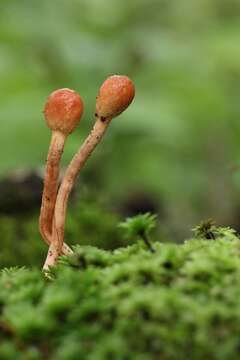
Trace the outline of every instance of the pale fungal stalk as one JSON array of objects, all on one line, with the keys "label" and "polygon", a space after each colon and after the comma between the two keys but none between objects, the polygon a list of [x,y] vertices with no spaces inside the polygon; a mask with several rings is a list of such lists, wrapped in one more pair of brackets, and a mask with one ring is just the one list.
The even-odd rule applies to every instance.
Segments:
[{"label": "pale fungal stalk", "polygon": [[[60,89],[53,92],[49,97],[46,103],[44,111],[46,121],[48,126],[52,131],[52,135],[46,163],[44,186],[42,198],[42,202],[39,220],[39,229],[42,236],[46,243],[50,246],[52,235],[54,211],[57,194],[60,162],[67,136],[75,129],[79,122],[83,111],[83,103],[81,97],[75,91],[68,89]],[[61,254],[68,254],[73,251],[65,244],[62,244]]]},{"label": "pale fungal stalk", "polygon": [[[65,141],[66,137],[63,133],[57,131],[53,131],[49,148],[47,160],[46,165],[44,181],[44,186],[42,198],[42,202],[39,220],[39,230],[43,238],[49,246],[51,242],[52,230],[52,226],[55,204],[57,192],[58,185],[59,169],[59,165],[64,148]],[[64,244],[63,253],[70,253],[70,248]]]},{"label": "pale fungal stalk", "polygon": [[132,82],[128,77],[115,75],[108,78],[100,88],[96,103],[96,122],[91,132],[75,156],[74,156],[67,169],[61,185],[59,189],[55,206],[54,218],[53,235],[47,258],[44,265],[44,270],[47,270],[49,267],[54,265],[61,254],[61,251],[64,240],[64,233],[66,214],[69,195],[70,195],[78,174],[97,145],[101,140],[109,125],[112,119],[117,116],[127,108],[134,98],[135,92],[134,86]]},{"label": "pale fungal stalk", "polygon": [[74,185],[77,175],[84,165],[86,161],[93,151],[103,136],[108,126],[110,121],[103,122],[98,118],[93,129],[81,147],[78,153],[74,156],[67,169],[63,180],[58,192],[57,198],[55,206],[55,213],[53,231],[53,235],[47,258],[44,267],[44,271],[55,264],[57,259],[61,254],[61,250],[63,242],[64,236],[64,231],[66,214],[68,199]]}]

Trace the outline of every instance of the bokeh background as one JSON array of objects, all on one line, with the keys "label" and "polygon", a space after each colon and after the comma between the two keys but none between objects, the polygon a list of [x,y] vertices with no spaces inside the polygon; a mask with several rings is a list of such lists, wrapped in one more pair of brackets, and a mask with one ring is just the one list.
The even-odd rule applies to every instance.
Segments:
[{"label": "bokeh background", "polygon": [[[85,241],[98,243],[100,232],[106,234],[103,240],[106,247],[109,240],[113,248],[118,242],[116,233],[111,237],[112,226],[105,225],[114,217],[119,218],[141,212],[149,211],[158,213],[159,228],[163,238],[179,241],[190,234],[189,230],[203,219],[212,218],[220,225],[230,225],[240,230],[240,9],[240,0],[50,0],[0,0],[0,116],[1,120],[0,139],[0,213],[0,240],[11,250],[19,251],[20,244],[24,244],[20,256],[25,262],[29,247],[24,239],[37,238],[37,217],[41,182],[35,174],[41,174],[51,134],[45,124],[42,113],[43,105],[49,93],[59,87],[70,87],[80,92],[85,102],[85,114],[77,131],[69,137],[63,160],[63,166],[67,164],[89,131],[94,121],[95,98],[99,87],[106,77],[112,74],[126,74],[134,80],[136,87],[136,99],[130,108],[113,122],[102,144],[98,147],[81,174],[78,192],[83,198],[68,219],[67,235],[76,234],[85,226],[88,235]],[[5,253],[0,260],[0,264],[12,263]],[[104,205],[95,205],[104,198]],[[100,219],[105,210],[104,222]]]}]

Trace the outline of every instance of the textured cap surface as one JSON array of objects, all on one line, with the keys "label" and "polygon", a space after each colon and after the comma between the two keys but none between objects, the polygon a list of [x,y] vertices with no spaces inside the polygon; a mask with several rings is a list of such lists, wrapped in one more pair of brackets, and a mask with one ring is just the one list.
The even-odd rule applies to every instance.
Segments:
[{"label": "textured cap surface", "polygon": [[127,76],[121,75],[113,75],[106,79],[100,88],[96,103],[96,115],[101,118],[112,118],[117,116],[125,110],[129,106],[133,99],[135,95],[135,88],[133,83]]},{"label": "textured cap surface", "polygon": [[66,88],[62,88],[64,89],[59,89],[50,94],[45,105],[44,111],[46,122],[50,129],[60,131],[65,134],[69,134],[75,129],[79,122],[82,115],[84,106],[81,98],[79,94],[73,90]]}]

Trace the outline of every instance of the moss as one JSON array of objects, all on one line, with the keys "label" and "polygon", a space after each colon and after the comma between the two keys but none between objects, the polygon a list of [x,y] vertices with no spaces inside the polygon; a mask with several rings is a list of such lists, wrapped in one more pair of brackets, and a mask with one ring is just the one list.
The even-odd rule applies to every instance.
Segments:
[{"label": "moss", "polygon": [[231,229],[215,229],[215,239],[194,238],[181,245],[154,243],[155,252],[151,254],[142,242],[114,251],[107,251],[88,246],[76,247],[73,255],[61,258],[59,265],[51,271],[52,280],[46,280],[40,271],[23,268],[2,270],[0,277],[0,358],[4,360],[13,359],[57,359],[61,360],[94,359],[143,359],[238,359],[240,344],[239,338],[240,324],[240,240]]},{"label": "moss", "polygon": [[[83,195],[80,200],[75,201],[75,203],[70,209],[66,227],[66,237],[68,244],[73,245],[77,243],[94,245],[106,249],[112,249],[125,245],[129,242],[122,237],[120,229],[117,228],[118,220],[118,216],[109,210],[107,205],[102,202],[98,202],[87,195]],[[47,251],[46,245],[41,239],[38,228],[38,219],[39,213],[33,213],[32,215],[26,216],[18,216],[14,217],[3,215],[0,216],[0,227],[1,231],[0,236],[1,247],[0,258],[0,267],[35,265],[40,267]]]}]

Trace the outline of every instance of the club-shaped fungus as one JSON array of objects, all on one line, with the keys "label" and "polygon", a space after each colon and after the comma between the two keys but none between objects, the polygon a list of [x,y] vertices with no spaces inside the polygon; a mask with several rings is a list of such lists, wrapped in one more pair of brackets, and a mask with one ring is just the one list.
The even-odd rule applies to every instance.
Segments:
[{"label": "club-shaped fungus", "polygon": [[97,145],[101,140],[109,125],[112,119],[120,114],[129,106],[133,99],[135,94],[135,90],[133,82],[126,76],[114,75],[107,78],[100,88],[99,91],[96,102],[96,120],[93,128],[88,136],[70,163],[63,178],[62,183],[59,189],[55,206],[54,218],[53,235],[47,258],[44,265],[45,270],[56,263],[57,259],[61,254],[61,250],[64,242],[64,234],[65,222],[68,200],[78,174]]},{"label": "club-shaped fungus", "polygon": [[[47,125],[52,130],[52,134],[47,159],[45,172],[44,185],[40,215],[39,220],[39,228],[42,236],[46,243],[50,245],[52,235],[54,211],[58,187],[58,182],[60,162],[67,136],[74,131],[79,122],[83,112],[83,102],[79,94],[70,89],[65,88],[54,91],[48,98],[44,109],[44,113]],[[61,251],[64,255],[72,251],[70,249],[65,243]]]}]

